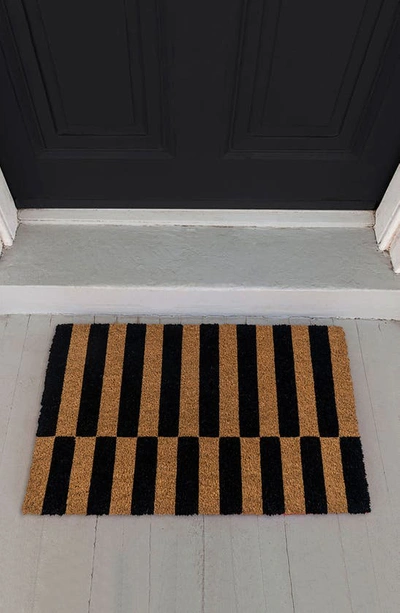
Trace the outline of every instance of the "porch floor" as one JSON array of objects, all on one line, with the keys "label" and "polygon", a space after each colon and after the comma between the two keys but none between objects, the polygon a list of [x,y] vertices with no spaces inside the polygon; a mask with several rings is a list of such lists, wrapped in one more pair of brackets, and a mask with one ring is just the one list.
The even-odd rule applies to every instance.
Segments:
[{"label": "porch floor", "polygon": [[[141,613],[259,613],[263,611],[274,613],[396,613],[400,600],[400,353],[400,323],[393,321],[290,319],[290,323],[333,323],[345,328],[351,363],[358,417],[371,496],[372,513],[366,516],[204,517],[23,517],[20,511],[27,480],[50,341],[56,324],[66,322],[116,321],[116,317],[29,315],[0,316],[0,610],[5,613],[108,613],[134,611]],[[246,317],[212,319],[217,322],[245,323]],[[273,319],[251,317],[248,323],[278,323]],[[122,317],[122,321],[136,321],[134,317]],[[212,320],[189,318],[197,323]],[[155,317],[146,319],[149,323],[159,321]]]}]

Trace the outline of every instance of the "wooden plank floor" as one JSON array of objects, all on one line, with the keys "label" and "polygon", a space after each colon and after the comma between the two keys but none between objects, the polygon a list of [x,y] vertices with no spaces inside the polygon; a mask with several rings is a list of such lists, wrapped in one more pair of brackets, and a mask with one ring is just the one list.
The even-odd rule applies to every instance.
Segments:
[{"label": "wooden plank floor", "polygon": [[[346,329],[359,421],[372,504],[372,513],[366,516],[214,517],[23,517],[20,511],[27,480],[50,341],[56,324],[67,321],[116,321],[111,317],[0,316],[0,612],[5,613],[124,613],[131,611],[138,613],[330,613],[396,613],[400,608],[400,322],[334,320]],[[249,318],[249,323],[278,323],[269,319]],[[312,320],[295,318],[290,323],[308,323]],[[245,322],[244,318],[226,318],[233,323]],[[332,323],[331,319],[312,322]],[[136,321],[132,318],[118,318],[124,321]],[[151,323],[159,320],[140,318]]]}]

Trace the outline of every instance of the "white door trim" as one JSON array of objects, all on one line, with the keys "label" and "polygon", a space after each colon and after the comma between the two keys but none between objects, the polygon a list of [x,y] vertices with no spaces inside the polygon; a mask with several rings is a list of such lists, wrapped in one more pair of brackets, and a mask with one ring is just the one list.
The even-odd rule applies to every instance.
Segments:
[{"label": "white door trim", "polygon": [[400,226],[400,165],[399,165],[387,188],[382,200],[377,209],[376,214],[375,233],[380,250],[387,250],[398,231]]},{"label": "white door trim", "polygon": [[395,235],[392,241],[389,248],[389,252],[394,272],[400,273],[400,232]]},{"label": "white door trim", "polygon": [[353,228],[372,227],[374,223],[374,215],[373,211],[289,210],[220,209],[216,210],[208,209],[47,209],[24,209],[19,211],[19,221],[24,224],[83,225],[144,226],[199,226],[297,228],[313,228],[317,227],[330,228]]},{"label": "white door trim", "polygon": [[18,224],[18,219],[16,207],[1,169],[0,170],[0,247],[2,245],[9,247],[13,244]]},{"label": "white door trim", "polygon": [[376,212],[375,233],[379,249],[383,251],[388,251],[392,262],[393,268],[396,273],[400,273],[400,165],[399,165],[378,207]]}]

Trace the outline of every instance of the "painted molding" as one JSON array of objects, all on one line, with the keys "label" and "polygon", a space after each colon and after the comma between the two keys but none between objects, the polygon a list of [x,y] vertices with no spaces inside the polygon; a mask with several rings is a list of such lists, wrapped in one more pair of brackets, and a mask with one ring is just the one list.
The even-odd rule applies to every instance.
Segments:
[{"label": "painted molding", "polygon": [[14,202],[1,169],[0,170],[0,243],[9,248],[13,243],[16,233],[18,222],[17,210]]},{"label": "painted molding", "polygon": [[229,287],[221,288],[199,287],[195,288],[185,287],[149,287],[73,286],[6,285],[1,288],[0,299],[0,314],[37,313],[58,313],[70,315],[99,314],[120,314],[138,316],[145,314],[159,316],[219,316],[223,315],[260,316],[275,316],[284,317],[293,316],[381,319],[400,319],[400,290],[344,289],[320,289],[251,288]]},{"label": "painted molding", "polygon": [[394,237],[394,238],[391,243],[389,251],[394,272],[396,273],[400,273],[400,233]]},{"label": "painted molding", "polygon": [[19,211],[19,221],[23,224],[94,225],[141,226],[183,226],[211,226],[242,227],[311,228],[324,227],[328,228],[339,227],[357,228],[372,227],[374,223],[374,213],[370,211],[323,211],[301,210],[250,210],[166,209],[49,209],[23,209]]},{"label": "painted molding", "polygon": [[377,209],[376,214],[375,233],[379,249],[383,251],[390,250],[391,243],[400,230],[400,165],[399,165]]}]

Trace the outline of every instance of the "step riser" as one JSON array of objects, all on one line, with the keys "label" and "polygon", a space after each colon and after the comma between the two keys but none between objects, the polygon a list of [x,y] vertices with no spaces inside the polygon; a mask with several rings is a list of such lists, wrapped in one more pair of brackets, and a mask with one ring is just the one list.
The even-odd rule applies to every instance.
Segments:
[{"label": "step riser", "polygon": [[2,286],[0,294],[0,314],[26,313],[95,314],[109,314],[177,316],[218,316],[233,315],[256,316],[275,316],[284,317],[291,316],[387,319],[400,319],[400,290],[342,289],[280,289],[258,288],[193,288],[185,287],[169,288],[105,287],[25,286]]}]

